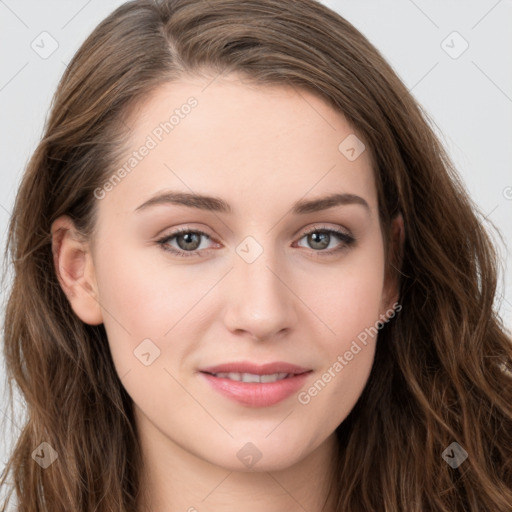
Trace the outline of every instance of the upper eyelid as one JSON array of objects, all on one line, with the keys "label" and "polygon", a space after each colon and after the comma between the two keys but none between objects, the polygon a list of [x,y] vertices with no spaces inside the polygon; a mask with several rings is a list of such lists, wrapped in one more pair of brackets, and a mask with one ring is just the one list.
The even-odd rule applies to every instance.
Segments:
[{"label": "upper eyelid", "polygon": [[348,235],[351,235],[350,231],[347,229],[339,226],[335,228],[318,224],[319,225],[314,225],[310,228],[308,228],[304,231],[300,230],[296,233],[302,232],[302,236],[303,236],[312,232],[319,231],[330,231],[334,232],[341,231]]}]

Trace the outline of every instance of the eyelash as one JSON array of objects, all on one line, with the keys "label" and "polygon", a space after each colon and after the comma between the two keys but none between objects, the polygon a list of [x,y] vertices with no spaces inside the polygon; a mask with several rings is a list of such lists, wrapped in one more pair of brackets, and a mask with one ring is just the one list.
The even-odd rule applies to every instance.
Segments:
[{"label": "eyelash", "polygon": [[[203,257],[208,249],[197,250],[193,251],[184,251],[180,249],[173,248],[169,248],[168,242],[181,234],[192,233],[206,237],[208,239],[212,239],[209,235],[203,231],[186,228],[181,228],[157,240],[157,243],[161,245],[163,250],[171,253],[177,256],[183,257],[198,256]],[[299,239],[299,241],[303,238],[313,233],[320,232],[334,235],[340,239],[342,243],[341,245],[333,249],[327,250],[317,250],[311,249],[315,255],[324,256],[329,256],[351,246],[356,241],[354,237],[343,231],[332,228],[315,227],[303,233]]]}]

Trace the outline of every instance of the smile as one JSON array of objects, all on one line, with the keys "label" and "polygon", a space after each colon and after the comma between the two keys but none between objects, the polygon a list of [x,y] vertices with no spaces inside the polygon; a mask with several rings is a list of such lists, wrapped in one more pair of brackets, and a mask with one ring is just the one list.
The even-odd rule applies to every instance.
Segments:
[{"label": "smile", "polygon": [[247,407],[269,407],[284,401],[303,387],[306,379],[311,374],[312,370],[287,363],[279,362],[258,365],[248,362],[234,362],[203,369],[199,371],[199,375],[209,383],[211,389],[230,400]]},{"label": "smile", "polygon": [[274,382],[288,378],[294,374],[286,373],[279,373],[259,375],[255,374],[247,373],[242,373],[231,372],[227,373],[221,373],[213,374],[214,376],[219,378],[223,378],[235,381],[249,383],[270,383]]}]

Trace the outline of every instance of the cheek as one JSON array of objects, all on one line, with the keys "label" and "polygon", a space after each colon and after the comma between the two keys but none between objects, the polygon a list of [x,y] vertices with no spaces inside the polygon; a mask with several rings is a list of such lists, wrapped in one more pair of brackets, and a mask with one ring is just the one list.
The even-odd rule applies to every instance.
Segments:
[{"label": "cheek", "polygon": [[[136,253],[127,251],[121,255],[112,250],[106,249],[103,259],[99,253],[96,275],[105,327],[113,359],[120,375],[129,370],[136,364],[139,365],[134,352],[143,341],[149,339],[158,348],[160,338],[172,326],[174,314],[173,308],[168,305],[178,301],[178,290],[174,287],[165,287],[165,299],[162,290],[162,275],[159,280],[148,272],[148,267],[136,257]],[[154,353],[159,351],[153,348]]]},{"label": "cheek", "polygon": [[129,332],[139,333],[147,327],[154,325],[154,319],[160,315],[159,308],[165,307],[160,299],[161,287],[161,281],[149,278],[147,270],[136,261],[130,261],[129,255],[122,259],[117,259],[114,255],[110,255],[109,261],[98,269],[97,275],[101,304],[104,308],[105,324],[111,324],[116,321]]},{"label": "cheek", "polygon": [[349,257],[334,271],[330,270],[332,276],[322,278],[322,290],[310,296],[313,310],[329,329],[330,333],[324,330],[327,334],[317,338],[317,348],[323,355],[324,363],[317,373],[316,378],[298,397],[298,401],[308,410],[313,411],[331,410],[323,428],[333,429],[343,421],[357,401],[365,386],[372,367],[382,303],[382,290],[384,275],[384,263],[382,246],[376,242],[368,251],[360,251]]},{"label": "cheek", "polygon": [[139,345],[144,342],[149,351],[160,355],[155,361],[155,366],[163,366],[170,341],[172,341],[173,359],[179,359],[182,355],[182,349],[191,350],[194,327],[198,322],[197,316],[209,302],[203,299],[219,280],[218,272],[201,271],[201,279],[197,278],[198,272],[188,265],[157,264],[153,261],[144,261],[143,255],[135,251],[118,254],[111,250],[106,249],[103,259],[99,253],[100,264],[96,265],[96,274],[105,326],[113,359],[120,375],[141,364],[136,358]]},{"label": "cheek", "polygon": [[[347,281],[343,293],[333,294],[331,302],[325,304],[325,322],[333,332],[317,337],[317,352],[322,354],[322,365],[315,371],[315,376],[297,396],[297,401],[303,408],[304,417],[316,425],[318,438],[328,434],[338,427],[346,418],[358,400],[368,380],[374,360],[377,326],[379,315],[380,294],[375,293],[375,283],[362,284],[359,280],[356,284]],[[316,418],[323,418],[318,425]]]},{"label": "cheek", "polygon": [[[332,341],[329,345],[332,350],[341,349],[367,327],[373,326],[379,319],[381,313],[384,276],[384,260],[382,247],[378,238],[373,242],[366,245],[365,250],[353,251],[335,268],[329,268],[324,275],[317,275],[308,279],[310,290],[317,290],[309,297],[315,311],[330,328],[332,335]],[[319,284],[315,287],[311,286],[315,281]]]}]

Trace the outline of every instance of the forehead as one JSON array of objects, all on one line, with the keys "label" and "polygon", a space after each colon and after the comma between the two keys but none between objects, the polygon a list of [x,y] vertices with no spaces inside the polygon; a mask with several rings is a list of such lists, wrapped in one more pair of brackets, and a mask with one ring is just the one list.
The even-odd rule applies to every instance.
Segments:
[{"label": "forehead", "polygon": [[165,188],[225,197],[233,206],[235,212],[242,207],[263,207],[271,203],[293,203],[299,198],[335,192],[363,195],[369,204],[377,203],[370,153],[365,150],[362,139],[339,111],[335,110],[319,97],[303,89],[286,86],[257,85],[240,79],[237,75],[213,78],[189,78],[167,83],[155,90],[131,112],[128,122],[131,128],[127,151],[116,163],[115,170],[124,169],[123,176],[108,193],[108,203],[119,209],[134,209],[142,198]]}]

